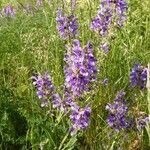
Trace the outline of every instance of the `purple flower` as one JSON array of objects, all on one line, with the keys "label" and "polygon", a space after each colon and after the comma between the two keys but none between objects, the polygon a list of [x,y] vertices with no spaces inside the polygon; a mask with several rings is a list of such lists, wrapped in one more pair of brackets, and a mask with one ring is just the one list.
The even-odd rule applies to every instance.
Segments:
[{"label": "purple flower", "polygon": [[85,108],[81,108],[77,105],[76,104],[73,108],[72,106],[72,114],[71,112],[70,118],[72,121],[72,127],[70,129],[71,135],[73,135],[77,133],[77,131],[85,129],[88,127],[90,117],[91,111],[90,107],[86,106]]},{"label": "purple flower", "polygon": [[76,0],[71,0],[71,11],[73,12],[75,10],[76,6]]},{"label": "purple flower", "polygon": [[117,14],[118,18],[117,19],[117,24],[121,27],[122,27],[124,22],[126,19],[127,4],[125,1],[126,0],[117,0],[116,3],[116,7],[115,7]]},{"label": "purple flower", "polygon": [[68,109],[67,105],[66,105],[65,101],[63,101],[59,94],[53,94],[52,97],[53,108],[58,108],[59,110],[60,111],[66,113]]},{"label": "purple flower", "polygon": [[108,43],[105,43],[101,45],[101,48],[105,54],[108,54],[110,50]]},{"label": "purple flower", "polygon": [[97,71],[96,64],[96,60],[93,54],[93,51],[92,46],[89,41],[86,46],[82,48],[79,40],[74,40],[72,45],[71,47],[67,46],[67,54],[66,54],[64,59],[66,63],[66,65],[64,69],[65,77],[65,85],[64,83],[65,91],[65,97],[64,101],[65,101],[67,107],[70,107],[71,111],[70,119],[72,120],[72,126],[70,129],[71,136],[77,133],[77,131],[84,129],[88,126],[89,119],[91,110],[90,111],[90,107],[86,106],[85,108],[80,108],[78,104],[77,105],[77,100],[79,100],[79,98],[83,98],[83,94],[91,89],[91,85],[96,79]]},{"label": "purple flower", "polygon": [[96,66],[96,60],[93,54],[93,50],[91,45],[89,42],[85,48],[82,48],[79,41],[78,40],[74,40],[73,42],[73,46],[72,47],[68,47],[68,50],[64,60],[65,60],[66,64],[64,71],[65,73],[65,87],[70,90],[73,96],[76,97],[80,97],[85,91],[89,91],[90,87],[89,88],[90,83],[91,83],[96,80],[97,69]]},{"label": "purple flower", "polygon": [[104,78],[106,79],[102,80],[102,84],[105,86],[109,85],[108,84],[108,80],[109,82],[108,78]]},{"label": "purple flower", "polygon": [[126,93],[122,90],[120,91],[119,92],[116,97],[115,100],[116,101],[123,101],[125,94]]},{"label": "purple flower", "polygon": [[98,12],[96,16],[92,21],[91,26],[90,28],[96,32],[98,32],[101,36],[106,35],[106,34],[111,26],[116,24],[120,27],[124,26],[123,25],[124,20],[125,22],[126,17],[127,3],[123,0],[118,0],[114,1],[110,0],[102,0],[102,3],[101,1],[100,6]]},{"label": "purple flower", "polygon": [[51,80],[50,76],[46,73],[44,75],[40,75],[34,76],[31,78],[35,81],[32,83],[36,86],[37,90],[37,95],[38,97],[41,101],[41,107],[43,107],[48,106],[49,102],[49,100],[53,94],[54,90],[54,87],[51,81]]},{"label": "purple flower", "polygon": [[67,113],[67,112],[72,106],[73,108],[75,104],[72,100],[71,96],[70,95],[66,95],[66,92],[64,96],[66,97],[64,98],[63,100],[59,94],[53,94],[52,96],[52,100],[53,108],[58,108],[59,110],[60,111],[66,113]]},{"label": "purple flower", "polygon": [[15,15],[15,11],[11,5],[7,5],[2,11],[3,15],[6,17],[14,17]]},{"label": "purple flower", "polygon": [[117,131],[122,130],[120,129],[128,128],[129,124],[127,118],[128,107],[126,106],[126,102],[125,102],[124,97],[125,93],[122,91],[120,92],[119,93],[115,99],[114,103],[112,104],[107,104],[106,107],[106,111],[107,109],[109,111],[109,115],[107,121],[109,126]]},{"label": "purple flower", "polygon": [[103,0],[100,4],[100,8],[99,9],[97,15],[92,21],[91,26],[90,28],[96,32],[97,32],[102,36],[106,34],[111,23],[112,17],[112,12],[110,8],[108,3],[104,1]]},{"label": "purple flower", "polygon": [[52,97],[52,101],[54,109],[55,108],[60,108],[61,106],[62,100],[59,94],[53,94]]},{"label": "purple flower", "polygon": [[145,117],[141,115],[138,119],[137,117],[137,128],[140,130],[145,127],[148,122],[150,121],[149,117]]},{"label": "purple flower", "polygon": [[139,64],[138,64],[134,65],[134,66],[131,71],[130,76],[130,82],[133,88],[134,87],[141,87],[139,88],[144,89],[146,87],[147,79],[147,67],[144,67]]},{"label": "purple flower", "polygon": [[57,24],[57,28],[59,32],[61,38],[65,40],[66,39],[70,38],[71,37],[75,37],[77,34],[78,25],[77,24],[77,18],[73,15],[67,16],[62,14],[62,11],[59,9],[57,13],[57,19],[56,17]]}]

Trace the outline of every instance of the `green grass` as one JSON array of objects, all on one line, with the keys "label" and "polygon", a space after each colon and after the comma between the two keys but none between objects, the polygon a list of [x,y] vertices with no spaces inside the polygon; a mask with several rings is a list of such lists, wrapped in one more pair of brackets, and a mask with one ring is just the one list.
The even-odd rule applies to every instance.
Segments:
[{"label": "green grass", "polygon": [[[107,57],[103,56],[99,51],[98,46],[101,40],[97,35],[89,30],[89,25],[93,16],[94,18],[100,2],[97,0],[90,2],[90,0],[83,3],[78,3],[75,13],[78,17],[80,26],[79,31],[79,38],[84,46],[88,40],[91,40],[94,46],[95,54],[98,58],[98,64],[100,71],[98,75],[98,87],[94,90],[95,96],[91,97],[90,101],[92,102],[92,113],[90,125],[86,131],[81,133],[74,137],[70,137],[68,134],[69,125],[70,123],[66,117],[58,113],[56,114],[57,119],[53,116],[47,113],[48,109],[41,109],[39,101],[36,96],[35,91],[30,78],[33,74],[38,72],[43,73],[48,70],[56,87],[60,87],[64,82],[64,75],[63,71],[64,63],[63,59],[66,51],[64,46],[67,42],[62,41],[59,37],[56,27],[55,16],[56,18],[56,11],[59,6],[63,6],[60,0],[52,0],[51,4],[48,4],[46,0],[43,6],[33,14],[35,15],[28,15],[22,12],[22,8],[17,2],[17,0],[12,0],[13,5],[18,7],[18,9],[16,17],[12,19],[8,18],[0,18],[0,149],[17,150],[31,149],[35,150],[39,149],[50,150],[56,149],[71,150],[106,150],[117,149],[120,144],[123,150],[130,149],[136,140],[139,141],[139,150],[150,150],[148,134],[144,130],[140,137],[135,131],[126,134],[122,132],[118,134],[114,133],[112,137],[108,139],[108,135],[111,131],[108,126],[106,121],[107,117],[107,112],[105,111],[105,107],[108,102],[112,102],[116,94],[119,90],[124,89],[127,93],[126,98],[129,104],[134,101],[135,106],[147,113],[148,113],[147,96],[147,91],[141,92],[138,90],[132,90],[129,86],[129,74],[131,69],[134,64],[139,62],[144,65],[148,64],[150,60],[150,0],[136,0],[128,1],[129,6],[128,13],[128,19],[124,28],[115,32],[116,38],[111,41],[111,50]],[[109,83],[107,87],[101,85],[100,80],[106,77],[109,77]],[[0,8],[9,2],[4,0],[0,4]],[[65,9],[66,13],[70,11],[69,5]],[[137,100],[133,99],[133,94],[137,94]],[[25,0],[21,2],[25,5]],[[62,89],[58,88],[58,92]]]}]

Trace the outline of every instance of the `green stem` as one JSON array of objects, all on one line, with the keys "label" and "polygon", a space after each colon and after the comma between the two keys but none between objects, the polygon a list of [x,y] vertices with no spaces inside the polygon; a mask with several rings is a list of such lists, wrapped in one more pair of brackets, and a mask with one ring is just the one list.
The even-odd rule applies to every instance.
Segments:
[{"label": "green stem", "polygon": [[66,140],[69,134],[70,133],[67,133],[60,144],[59,148],[57,149],[60,150],[61,150],[64,144],[64,143]]}]

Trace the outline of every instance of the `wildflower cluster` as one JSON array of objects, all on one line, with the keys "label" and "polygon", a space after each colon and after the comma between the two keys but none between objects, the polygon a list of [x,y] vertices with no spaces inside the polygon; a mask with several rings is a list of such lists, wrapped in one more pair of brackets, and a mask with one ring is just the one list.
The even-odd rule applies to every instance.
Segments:
[{"label": "wildflower cluster", "polygon": [[45,75],[40,75],[34,76],[31,78],[35,81],[32,83],[36,86],[37,90],[37,95],[38,97],[41,101],[41,107],[43,107],[48,106],[49,102],[50,99],[54,92],[54,88],[55,89],[51,81],[51,79],[49,75],[48,74],[48,73],[43,74]]},{"label": "wildflower cluster", "polygon": [[105,86],[109,85],[108,84],[109,79],[107,78],[106,78],[102,80],[102,84]]},{"label": "wildflower cluster", "polygon": [[8,6],[4,7],[0,13],[0,16],[3,17],[14,17],[15,15],[15,11],[13,7],[11,6],[13,5],[6,5]]},{"label": "wildflower cluster", "polygon": [[57,108],[61,111],[64,111],[64,106],[62,102],[62,99],[59,94],[53,94],[52,97],[53,108]]},{"label": "wildflower cluster", "polygon": [[100,6],[96,16],[92,21],[90,28],[91,30],[96,32],[101,36],[106,38],[104,41],[102,38],[102,44],[101,42],[100,49],[106,54],[108,54],[110,50],[108,40],[110,35],[114,35],[112,34],[114,33],[108,34],[113,31],[114,27],[122,27],[124,22],[126,19],[127,3],[126,4],[125,0],[102,0],[100,4]]},{"label": "wildflower cluster", "polygon": [[105,54],[108,54],[110,50],[109,45],[106,41],[105,43],[101,44],[101,46],[100,47]]},{"label": "wildflower cluster", "polygon": [[65,74],[65,84],[66,88],[70,89],[70,90],[75,97],[80,97],[83,93],[85,91],[89,91],[89,84],[94,81],[96,80],[96,75],[97,71],[96,66],[96,60],[93,54],[93,50],[90,43],[89,42],[85,48],[81,48],[80,42],[78,40],[74,40],[73,42],[73,46],[71,48],[69,47],[66,55],[65,58],[66,65],[64,70]]},{"label": "wildflower cluster", "polygon": [[71,109],[70,108],[75,106],[76,105],[74,101],[73,103],[73,99],[71,95],[67,90],[68,89],[64,89],[63,93],[64,91],[64,98],[61,97],[58,93],[54,94],[53,94],[52,98],[53,108],[58,108],[59,111],[66,113],[69,112],[67,111]]},{"label": "wildflower cluster", "polygon": [[106,35],[106,33],[108,33],[109,28],[112,28],[110,27],[114,25],[112,24],[116,24],[120,27],[123,26],[123,23],[126,17],[127,3],[123,0],[114,0],[116,1],[110,0],[102,0],[102,3],[101,1],[100,6],[98,12],[96,16],[92,21],[90,29],[93,30],[97,32],[102,36]]},{"label": "wildflower cluster", "polygon": [[122,91],[121,90],[115,99],[114,103],[112,104],[107,104],[106,109],[107,110],[109,111],[109,115],[107,121],[109,126],[117,131],[122,130],[120,129],[124,129],[128,127],[128,122],[127,117],[128,107],[126,105],[126,100],[125,102],[124,97],[125,93]]},{"label": "wildflower cluster", "polygon": [[71,0],[71,10],[73,13],[76,7],[76,1],[78,0]]},{"label": "wildflower cluster", "polygon": [[[20,2],[18,0],[18,2],[21,6],[23,9],[23,11],[27,13],[28,14],[33,14],[35,10],[37,10],[41,5],[42,7],[42,5],[44,1],[42,0],[36,0],[36,1],[35,5],[30,4],[32,3],[26,3],[28,4],[24,5]],[[3,9],[2,7],[2,10],[0,10],[0,17],[9,17],[13,18],[16,14],[17,10],[13,8],[14,7],[10,4],[6,5]]]},{"label": "wildflower cluster", "polygon": [[[67,52],[65,56],[64,60],[66,64],[64,68],[65,79],[63,92],[63,96],[59,94],[54,92],[54,87],[48,74],[40,75],[32,78],[35,80],[33,83],[37,88],[37,94],[39,98],[42,102],[41,106],[43,107],[48,105],[50,98],[53,108],[57,108],[58,110],[67,114],[71,120],[71,124],[70,131],[71,135],[76,134],[79,130],[83,130],[87,128],[90,119],[91,109],[89,105],[82,103],[83,101],[78,102],[81,98],[84,99],[85,93],[90,91],[92,87],[92,83],[96,82],[97,75],[96,58],[94,57],[92,45],[89,41],[86,46],[82,47],[79,40],[73,38],[76,38],[78,28],[77,19],[73,14],[76,6],[76,0],[72,0],[71,3],[71,7],[72,15],[67,15],[63,13],[61,9],[58,10],[56,19],[58,32],[63,40],[68,40],[69,38],[70,45],[67,46]],[[100,47],[105,54],[108,54],[110,50],[110,44],[106,41],[108,34],[115,26],[122,27],[126,17],[127,3],[123,0],[102,0],[96,17],[92,21],[90,28],[96,32],[104,38],[104,35],[106,38],[102,43]],[[112,104],[108,103],[105,109],[109,111],[109,113],[107,121],[109,126],[117,131],[128,128],[133,125],[127,118],[129,114],[128,112],[128,108],[126,104],[126,100],[124,98],[126,92],[120,91]],[[130,81],[133,86],[140,86],[140,88],[144,88],[146,85],[147,73],[147,69],[139,65],[135,65],[130,75]],[[147,117],[141,117],[134,117],[138,119],[136,120],[138,128],[143,128],[148,120]],[[105,78],[102,82],[103,86],[108,84],[108,78]],[[42,0],[37,0],[37,6],[42,5]],[[80,106],[81,103],[83,104]]]},{"label": "wildflower cluster", "polygon": [[139,64],[138,64],[134,65],[134,66],[131,71],[130,76],[130,82],[133,88],[134,87],[141,87],[139,88],[144,89],[146,87],[147,77],[147,67],[144,67]]},{"label": "wildflower cluster", "polygon": [[144,115],[145,116],[141,115],[137,118],[137,127],[139,130],[143,129],[150,120],[149,117],[148,117]]},{"label": "wildflower cluster", "polygon": [[142,111],[139,110],[137,106],[136,108],[134,107],[133,106],[133,111],[132,115],[134,115],[134,126],[136,126],[136,130],[137,128],[140,132],[144,127],[145,129],[146,124],[150,122],[150,120],[148,116],[147,114],[146,116],[146,113]]},{"label": "wildflower cluster", "polygon": [[88,124],[89,124],[89,120],[91,112],[91,111],[90,107],[86,106],[85,108],[81,108],[77,105],[74,105],[74,107],[72,107],[72,112],[70,116],[71,121],[72,119],[73,124],[71,128],[70,129],[71,135],[75,135],[73,134],[77,133],[78,130],[82,130],[86,128],[87,128]]},{"label": "wildflower cluster", "polygon": [[40,75],[34,76],[31,78],[34,80],[33,83],[36,87],[37,89],[37,95],[38,97],[41,101],[41,107],[45,107],[48,106],[49,103],[52,103],[53,107],[54,108],[58,108],[58,110],[65,113],[69,110],[71,110],[71,114],[69,115],[72,122],[72,127],[70,127],[70,131],[71,135],[73,135],[77,133],[77,131],[84,129],[88,126],[91,110],[89,106],[87,106],[84,108],[80,108],[79,104],[78,106],[77,103],[78,102],[74,102],[72,97],[68,91],[66,89],[65,94],[65,99],[62,99],[62,98],[59,94],[54,92],[54,88],[55,89],[51,81],[51,80],[50,76],[46,73],[44,75]]},{"label": "wildflower cluster", "polygon": [[91,30],[93,30],[97,32],[102,36],[106,34],[109,27],[111,23],[112,17],[111,19],[112,15],[112,12],[107,1],[102,1],[100,5],[100,8],[99,8],[97,16],[92,20],[91,27],[90,25]]},{"label": "wildflower cluster", "polygon": [[57,19],[56,17],[57,24],[57,28],[59,32],[61,38],[65,40],[69,38],[75,37],[77,34],[78,25],[77,24],[77,19],[73,14],[69,16],[65,15],[63,15],[61,10],[59,9],[57,13]]},{"label": "wildflower cluster", "polygon": [[124,22],[126,19],[127,4],[125,0],[117,0],[115,1],[114,2],[115,6],[115,10],[117,18],[117,22],[116,22],[119,27],[122,27]]},{"label": "wildflower cluster", "polygon": [[97,70],[96,65],[96,60],[93,54],[93,51],[92,46],[89,41],[86,46],[82,48],[79,40],[73,40],[73,43],[71,47],[67,47],[67,54],[66,54],[64,59],[66,63],[66,65],[64,69],[65,77],[65,83],[64,83],[66,90],[65,97],[66,95],[66,100],[70,105],[71,109],[71,113],[70,117],[72,121],[72,126],[70,130],[71,134],[71,135],[75,134],[78,130],[85,129],[88,125],[89,120],[91,111],[89,105],[88,107],[80,108],[80,107],[77,103],[77,99],[81,97],[82,97],[84,92],[90,91],[92,82],[94,82],[96,79]]}]

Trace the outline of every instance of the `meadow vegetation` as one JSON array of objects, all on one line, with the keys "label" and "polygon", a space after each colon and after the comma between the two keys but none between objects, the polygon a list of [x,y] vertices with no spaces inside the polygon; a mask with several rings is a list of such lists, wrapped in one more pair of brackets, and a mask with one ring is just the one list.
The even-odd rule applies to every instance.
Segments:
[{"label": "meadow vegetation", "polygon": [[[122,28],[114,27],[106,38],[101,36],[94,31],[90,29],[91,22],[96,15],[101,1],[97,0],[76,0],[76,5],[73,11],[73,15],[77,18],[78,29],[76,35],[69,36],[69,38],[64,40],[60,35],[57,28],[58,26],[57,14],[58,8],[62,9],[63,14],[69,15],[72,13],[70,0],[43,0],[39,6],[35,0],[0,0],[0,12],[10,4],[15,11],[14,15],[5,15],[0,13],[0,149],[5,150],[39,150],[37,149],[46,150],[150,150],[150,130],[149,121],[140,123],[144,126],[138,126],[139,119],[143,117],[148,117],[150,113],[150,90],[148,91],[149,84],[148,83],[149,76],[143,77],[144,86],[133,86],[132,78],[135,74],[137,68],[139,74],[146,68],[144,75],[148,73],[148,63],[150,63],[150,0],[126,0],[128,8],[126,12],[127,19],[124,22]],[[64,71],[65,66],[71,70],[72,66],[68,63],[71,61],[66,55],[69,48],[67,46],[74,50],[78,48],[86,51],[91,46],[86,46],[88,41],[90,41],[93,51],[88,55],[92,56],[92,64],[96,63],[96,80],[93,74],[93,69],[90,77],[85,79],[91,87],[82,94],[81,91],[77,91],[73,89],[71,83],[66,79],[68,70]],[[64,93],[64,84],[68,86],[71,93],[78,100],[78,104],[86,109],[81,111],[86,111],[85,124],[81,124],[84,129],[76,132],[70,133],[71,127],[73,124],[73,120],[78,118],[74,114],[70,115],[70,110],[64,111],[64,107],[56,106],[56,102],[52,101],[53,93],[58,93],[62,99],[66,96]],[[46,107],[41,107],[41,101],[36,94],[38,83],[32,84],[39,76],[41,80],[46,71],[48,75],[48,84],[56,86],[50,89],[52,94],[47,98],[50,104]],[[123,115],[128,121],[128,126],[122,126],[116,129],[116,126],[110,127],[108,118],[111,113],[121,113],[113,108],[114,112],[111,109],[116,106],[118,95],[120,91],[123,92],[119,101],[119,106],[123,106],[125,111]],[[101,51],[100,44],[104,41],[109,42],[109,52]],[[136,68],[133,68],[135,64],[141,64]],[[68,53],[70,58],[75,56]],[[80,40],[75,42],[72,46],[75,39]],[[74,104],[69,107],[73,108]],[[80,45],[76,44],[80,42]]]}]

